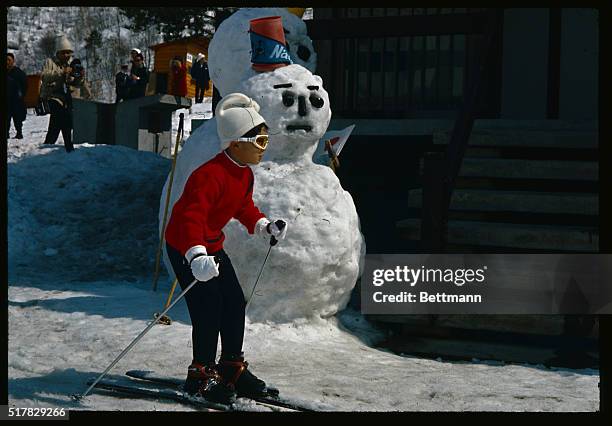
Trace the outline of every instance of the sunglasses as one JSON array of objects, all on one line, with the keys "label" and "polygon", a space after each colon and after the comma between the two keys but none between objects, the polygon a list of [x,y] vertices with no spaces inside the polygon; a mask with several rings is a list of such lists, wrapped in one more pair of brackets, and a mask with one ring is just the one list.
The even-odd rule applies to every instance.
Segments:
[{"label": "sunglasses", "polygon": [[236,139],[236,141],[245,142],[249,142],[251,143],[258,148],[262,150],[266,149],[269,142],[269,136],[267,135],[257,135],[257,136],[249,138],[240,138]]}]

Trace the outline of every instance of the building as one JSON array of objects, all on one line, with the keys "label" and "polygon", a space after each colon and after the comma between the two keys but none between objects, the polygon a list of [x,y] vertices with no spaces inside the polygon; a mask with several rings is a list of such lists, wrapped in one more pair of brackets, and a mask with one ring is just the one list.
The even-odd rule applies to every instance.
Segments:
[{"label": "building", "polygon": [[[329,128],[336,129],[356,124],[352,137],[342,153],[342,166],[338,172],[343,185],[354,197],[369,253],[408,253],[429,250],[462,253],[468,252],[591,253],[599,251],[599,167],[598,122],[599,12],[592,8],[508,8],[504,9],[436,8],[314,8],[312,20],[306,21],[318,55],[318,71],[330,96],[333,118]],[[522,319],[465,317],[461,320],[444,317],[411,317],[377,318],[401,323],[399,335],[413,336],[416,330],[449,335],[452,330],[463,329],[591,336],[596,335],[596,321],[587,316],[583,326],[568,323],[563,317]]]},{"label": "building", "polygon": [[[191,79],[189,71],[193,62],[199,53],[203,53],[208,59],[208,50],[209,38],[200,36],[194,36],[186,38],[158,44],[148,47],[155,52],[154,66],[152,72],[150,84],[154,83],[153,93],[168,93],[168,88],[171,83],[170,64],[171,60],[177,56],[181,57],[187,64],[187,98],[195,98],[195,81]],[[205,93],[205,96],[212,96],[212,80],[208,89]]]}]

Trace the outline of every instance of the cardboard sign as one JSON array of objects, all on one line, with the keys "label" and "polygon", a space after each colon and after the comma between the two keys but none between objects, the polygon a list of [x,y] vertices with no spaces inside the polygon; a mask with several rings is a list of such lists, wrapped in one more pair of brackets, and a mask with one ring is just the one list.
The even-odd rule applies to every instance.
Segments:
[{"label": "cardboard sign", "polygon": [[313,161],[318,164],[327,165],[329,164],[329,155],[326,150],[325,141],[329,140],[333,150],[336,156],[339,156],[342,149],[347,141],[355,126],[354,124],[344,129],[331,131],[326,132],[320,140],[316,150],[313,156]]}]

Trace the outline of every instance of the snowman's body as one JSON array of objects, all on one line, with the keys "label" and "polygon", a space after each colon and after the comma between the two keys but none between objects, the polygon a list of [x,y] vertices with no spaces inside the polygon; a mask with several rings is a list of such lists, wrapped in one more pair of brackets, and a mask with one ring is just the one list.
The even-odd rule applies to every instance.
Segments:
[{"label": "snowman's body", "polygon": [[[254,168],[255,181],[254,202],[270,219],[283,218],[288,222],[287,237],[272,248],[249,309],[249,317],[263,320],[284,321],[317,315],[326,317],[345,307],[359,274],[360,259],[365,249],[359,227],[359,221],[352,198],[341,186],[337,178],[329,167],[313,164],[297,165],[289,163],[279,164],[272,161],[266,161]],[[250,295],[269,246],[269,240],[245,235],[245,229],[233,219],[224,229],[226,236],[225,249],[232,260],[246,297]]]},{"label": "snowman's body", "polygon": [[[272,249],[260,279],[248,313],[251,320],[284,322],[298,318],[333,315],[345,306],[358,277],[365,252],[365,247],[354,203],[349,193],[343,190],[338,179],[330,168],[313,163],[312,157],[320,138],[327,128],[331,115],[328,96],[322,85],[322,80],[300,65],[290,65],[268,73],[255,75],[242,83],[239,91],[254,99],[261,107],[260,112],[269,127],[270,142],[262,163],[252,167],[255,178],[253,197],[255,204],[270,219],[285,219],[288,224],[287,237]],[[269,247],[269,239],[247,234],[245,228],[234,219],[223,229],[226,236],[224,247],[231,259],[246,297],[249,297]],[[177,161],[170,209],[178,199],[191,172],[221,151],[214,120],[210,120],[189,138]],[[163,203],[160,207],[160,220],[162,217]],[[168,267],[167,255],[163,256]]]}]

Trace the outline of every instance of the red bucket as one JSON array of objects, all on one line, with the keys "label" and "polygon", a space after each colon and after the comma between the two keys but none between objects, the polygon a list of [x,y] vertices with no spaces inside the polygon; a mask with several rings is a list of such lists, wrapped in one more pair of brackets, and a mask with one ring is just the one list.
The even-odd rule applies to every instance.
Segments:
[{"label": "red bucket", "polygon": [[266,17],[250,20],[250,31],[266,37],[277,41],[282,44],[286,44],[283,26],[282,25],[282,18],[279,16],[269,16],[271,17]]},{"label": "red bucket", "polygon": [[[271,71],[277,68],[285,66],[292,63],[286,48],[286,43],[281,16],[272,16],[250,20],[250,29],[252,49],[252,68],[259,72]],[[281,57],[272,58],[275,52],[284,55]]]}]

